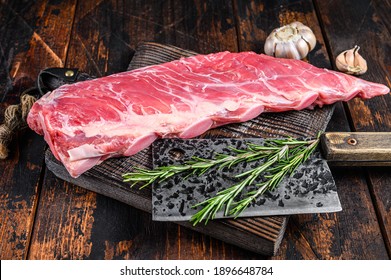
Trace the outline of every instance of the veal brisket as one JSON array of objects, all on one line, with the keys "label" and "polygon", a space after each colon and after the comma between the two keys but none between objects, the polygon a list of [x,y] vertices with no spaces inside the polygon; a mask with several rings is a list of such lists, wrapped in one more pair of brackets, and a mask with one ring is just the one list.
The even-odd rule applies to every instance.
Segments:
[{"label": "veal brisket", "polygon": [[305,62],[297,60],[278,59],[249,52],[236,53],[223,52],[207,55],[200,55],[154,66],[150,66],[89,81],[63,86],[44,96],[35,103],[28,116],[28,125],[38,133],[43,134],[53,153],[65,166],[71,175],[76,177],[107,158],[132,155],[147,147],[158,137],[172,137],[189,138],[197,136],[211,128],[230,123],[247,121],[264,112],[278,112],[290,110],[299,110],[336,102],[349,100],[354,97],[369,98],[379,95],[387,94],[389,90],[386,86],[369,82],[344,74],[315,67]]}]

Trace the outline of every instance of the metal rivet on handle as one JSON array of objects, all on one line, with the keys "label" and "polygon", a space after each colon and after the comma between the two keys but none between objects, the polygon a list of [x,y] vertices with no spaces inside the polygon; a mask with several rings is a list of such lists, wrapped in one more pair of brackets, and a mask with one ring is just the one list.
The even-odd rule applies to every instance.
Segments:
[{"label": "metal rivet on handle", "polygon": [[357,140],[353,138],[348,138],[347,141],[348,144],[354,146],[357,144]]},{"label": "metal rivet on handle", "polygon": [[72,70],[68,70],[65,72],[65,76],[67,77],[71,77],[74,76],[74,71]]}]

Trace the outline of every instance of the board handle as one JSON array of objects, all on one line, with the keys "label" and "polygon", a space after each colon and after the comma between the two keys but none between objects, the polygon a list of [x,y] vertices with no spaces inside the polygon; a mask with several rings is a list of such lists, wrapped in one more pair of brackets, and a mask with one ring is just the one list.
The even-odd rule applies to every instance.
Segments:
[{"label": "board handle", "polygon": [[326,159],[331,165],[346,166],[391,166],[391,132],[327,132],[321,135],[321,141],[323,153]]}]

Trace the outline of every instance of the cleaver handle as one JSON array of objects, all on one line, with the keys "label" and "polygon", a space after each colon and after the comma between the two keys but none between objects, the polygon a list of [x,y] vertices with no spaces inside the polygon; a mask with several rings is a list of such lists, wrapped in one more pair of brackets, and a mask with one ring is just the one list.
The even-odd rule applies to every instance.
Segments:
[{"label": "cleaver handle", "polygon": [[321,144],[323,153],[326,159],[331,165],[344,166],[391,166],[391,132],[327,132],[321,135]]}]

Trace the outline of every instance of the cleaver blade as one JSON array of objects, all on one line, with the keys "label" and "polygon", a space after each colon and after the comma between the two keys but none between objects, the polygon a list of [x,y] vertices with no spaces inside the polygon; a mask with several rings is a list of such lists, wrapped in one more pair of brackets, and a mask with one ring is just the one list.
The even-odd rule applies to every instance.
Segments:
[{"label": "cleaver blade", "polygon": [[[268,192],[261,196],[240,215],[242,217],[334,212],[342,210],[335,183],[328,165],[328,162],[338,166],[343,165],[378,166],[391,165],[391,133],[328,132],[321,135],[321,147],[289,177],[287,176],[274,191]],[[215,195],[219,191],[229,187],[238,182],[233,176],[255,167],[259,163],[255,162],[236,166],[229,170],[222,170],[212,169],[200,176],[188,176],[181,174],[152,186],[152,219],[158,221],[187,221],[199,210],[193,206]],[[219,138],[215,139],[164,139],[155,141],[152,147],[153,168],[165,165],[179,165],[195,156],[205,158],[214,158],[217,153],[228,154],[232,152],[229,147],[244,149],[248,143],[263,144],[265,140],[258,138],[237,139],[227,138]],[[221,209],[215,218],[228,218]],[[251,191],[253,187],[246,190]]]},{"label": "cleaver blade", "polygon": [[[305,213],[337,212],[342,209],[338,196],[336,186],[326,161],[322,157],[319,152],[315,152],[311,158],[300,166],[292,176],[284,179],[276,190],[267,193],[259,198],[241,214],[241,217],[300,214]],[[234,176],[255,167],[259,162],[240,164],[228,170],[212,169],[200,176],[188,176],[180,174],[162,182],[152,185],[152,219],[158,221],[187,221],[199,210],[193,206],[213,196],[218,192],[239,182]],[[256,139],[195,139],[189,140],[173,139],[159,140],[154,143],[152,149],[153,167],[165,165],[179,165],[195,156],[205,158],[214,158],[217,153],[231,154],[229,147],[233,147],[243,150],[248,142],[263,145],[264,139]],[[217,213],[216,218],[230,217],[223,215],[223,210]],[[248,187],[249,192],[256,187]]]}]

